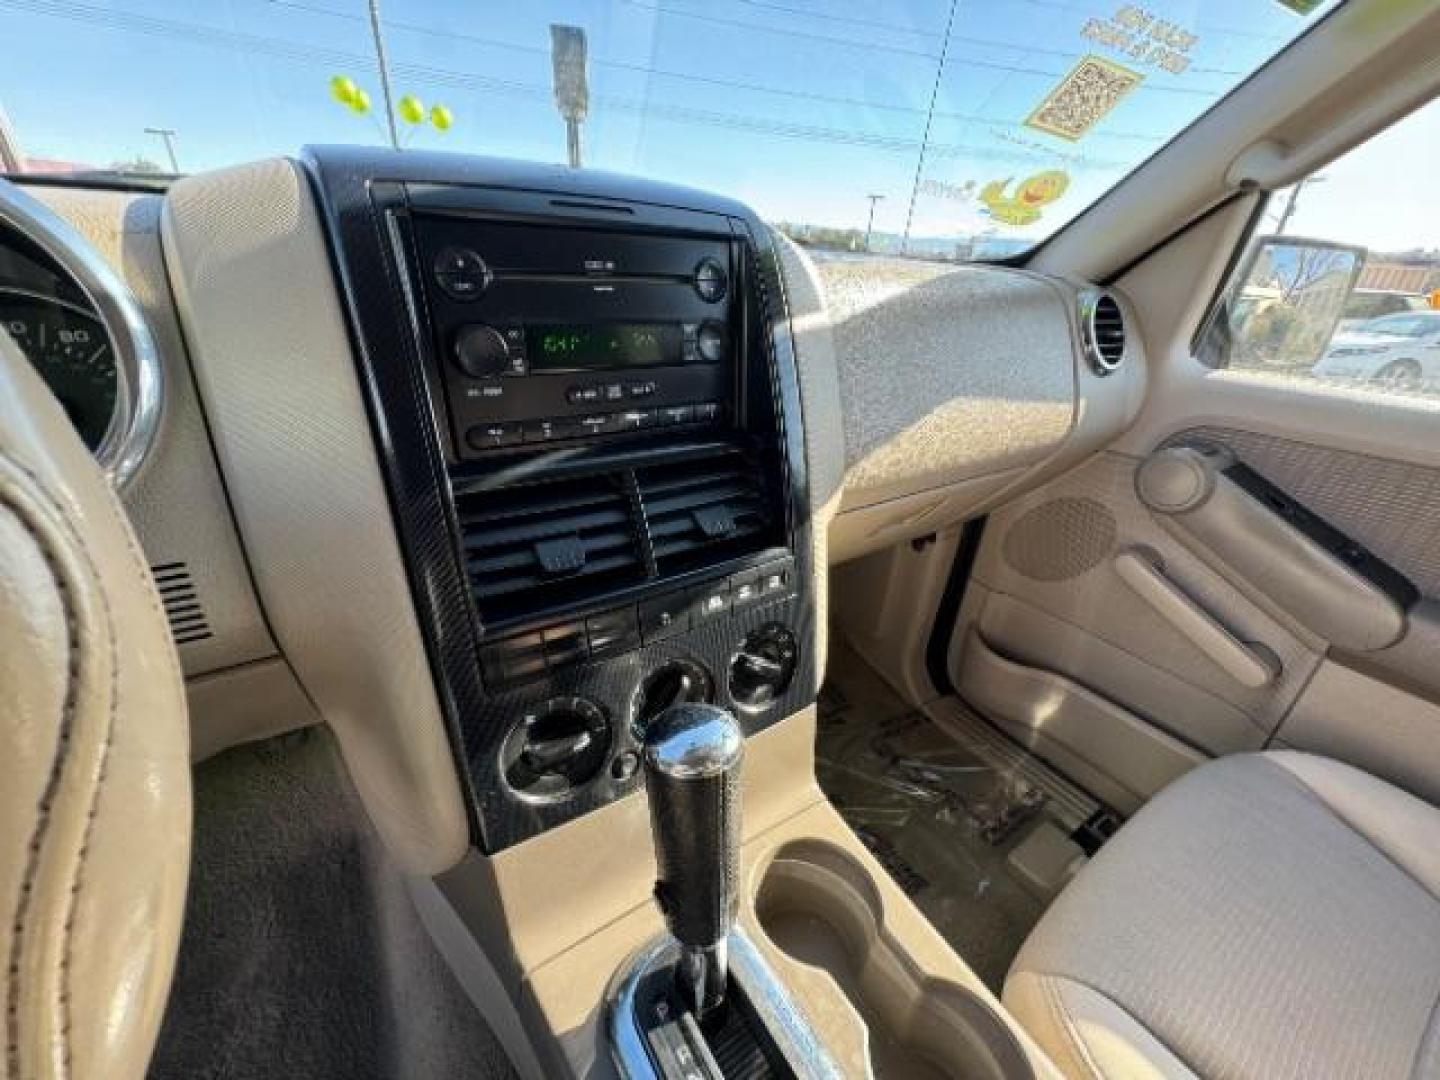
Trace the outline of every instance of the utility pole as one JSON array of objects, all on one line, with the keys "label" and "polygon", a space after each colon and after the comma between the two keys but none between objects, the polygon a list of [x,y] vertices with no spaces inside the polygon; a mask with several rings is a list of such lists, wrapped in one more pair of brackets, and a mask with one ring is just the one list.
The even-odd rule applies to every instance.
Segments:
[{"label": "utility pole", "polygon": [[1276,235],[1283,234],[1297,207],[1299,197],[1306,184],[1326,182],[1326,176],[1313,175],[1304,178],[1297,182],[1292,188],[1286,207],[1281,216],[1275,230]]},{"label": "utility pole", "polygon": [[877,203],[886,197],[882,194],[868,194],[866,197],[870,202],[864,246],[866,252],[870,251],[874,217]]},{"label": "utility pole", "polygon": [[385,109],[385,114],[389,138],[393,149],[399,149],[399,144],[389,70],[385,49],[380,19],[379,0],[368,0],[369,18]]},{"label": "utility pole", "polygon": [[582,163],[581,126],[588,113],[587,41],[585,30],[580,27],[558,24],[551,24],[553,89],[557,109],[566,123],[567,143],[567,158],[571,168],[580,168]]},{"label": "utility pole", "polygon": [[180,175],[180,169],[175,149],[174,140],[177,133],[174,129],[153,127],[144,128],[145,133],[160,137],[163,141],[173,175]]}]

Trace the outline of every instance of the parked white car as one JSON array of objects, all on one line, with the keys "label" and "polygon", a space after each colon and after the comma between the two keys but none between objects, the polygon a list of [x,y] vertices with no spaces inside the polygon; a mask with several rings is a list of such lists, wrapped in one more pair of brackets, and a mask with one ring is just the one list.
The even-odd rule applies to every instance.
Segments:
[{"label": "parked white car", "polygon": [[1389,315],[1369,320],[1336,335],[1322,358],[1312,369],[1312,374],[1322,378],[1365,382],[1395,390],[1410,391],[1440,388],[1440,311],[1428,310]]}]

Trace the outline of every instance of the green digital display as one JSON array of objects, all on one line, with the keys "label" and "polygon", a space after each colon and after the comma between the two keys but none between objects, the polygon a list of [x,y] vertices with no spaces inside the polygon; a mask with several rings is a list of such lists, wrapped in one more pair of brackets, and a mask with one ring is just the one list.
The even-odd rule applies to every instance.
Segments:
[{"label": "green digital display", "polygon": [[682,334],[679,325],[654,323],[620,323],[596,325],[541,325],[527,328],[526,351],[530,370],[557,372],[630,368],[682,363]]}]

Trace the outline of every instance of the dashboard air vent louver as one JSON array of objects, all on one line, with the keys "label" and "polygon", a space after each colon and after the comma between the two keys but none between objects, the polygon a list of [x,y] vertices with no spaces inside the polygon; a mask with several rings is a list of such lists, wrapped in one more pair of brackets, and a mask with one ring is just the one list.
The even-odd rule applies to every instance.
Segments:
[{"label": "dashboard air vent louver", "polygon": [[172,562],[151,567],[151,571],[160,594],[172,635],[177,645],[192,644],[212,637],[213,633],[210,627],[187,564],[183,562]]},{"label": "dashboard air vent louver", "polygon": [[1101,293],[1087,307],[1086,315],[1082,322],[1082,332],[1085,338],[1084,345],[1091,364],[1097,374],[1106,375],[1113,373],[1121,364],[1126,344],[1126,329],[1123,313],[1117,300],[1111,294]]},{"label": "dashboard air vent louver", "polygon": [[490,621],[500,621],[554,605],[575,603],[608,589],[642,581],[646,572],[632,502],[622,473],[470,491],[456,498],[467,575],[481,616]]},{"label": "dashboard air vent louver", "polygon": [[730,454],[638,469],[636,477],[658,573],[664,576],[723,559],[766,540],[775,525],[757,470],[742,454]]}]

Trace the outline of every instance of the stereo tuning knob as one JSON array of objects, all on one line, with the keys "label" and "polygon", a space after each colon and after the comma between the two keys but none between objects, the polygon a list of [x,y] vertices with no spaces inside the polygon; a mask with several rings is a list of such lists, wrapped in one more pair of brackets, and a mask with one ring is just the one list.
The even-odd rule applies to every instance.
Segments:
[{"label": "stereo tuning knob", "polygon": [[457,337],[455,347],[455,361],[460,370],[472,378],[484,378],[506,374],[512,370],[509,347],[503,335],[493,327],[481,324],[465,327]]}]

